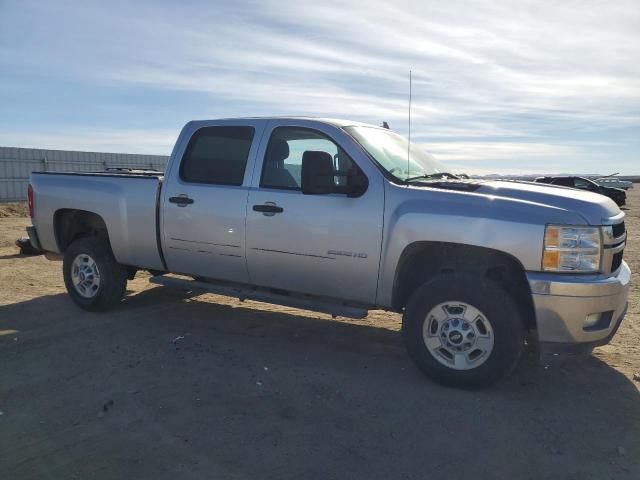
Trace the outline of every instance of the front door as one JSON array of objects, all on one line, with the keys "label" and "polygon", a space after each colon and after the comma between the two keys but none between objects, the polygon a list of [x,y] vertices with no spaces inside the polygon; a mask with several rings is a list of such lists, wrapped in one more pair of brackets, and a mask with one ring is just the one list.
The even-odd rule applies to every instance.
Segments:
[{"label": "front door", "polygon": [[250,280],[252,284],[366,303],[374,303],[376,294],[383,222],[384,187],[378,177],[369,176],[369,188],[360,197],[350,198],[345,194],[306,195],[301,192],[301,160],[305,151],[326,152],[332,156],[336,173],[335,182],[337,186],[345,182],[345,177],[338,174],[352,168],[360,168],[352,159],[331,137],[330,127],[323,131],[306,127],[303,121],[298,125],[273,121],[267,126],[269,141],[261,149],[256,165],[253,187],[249,194],[247,213],[247,256]]},{"label": "front door", "polygon": [[193,133],[180,160],[174,160],[172,170],[168,175],[163,197],[163,243],[166,262],[169,270],[190,275],[240,282],[248,282],[245,252],[245,231],[246,209],[251,169],[261,135],[263,126],[260,122],[244,121],[237,123],[223,121],[197,128]]}]

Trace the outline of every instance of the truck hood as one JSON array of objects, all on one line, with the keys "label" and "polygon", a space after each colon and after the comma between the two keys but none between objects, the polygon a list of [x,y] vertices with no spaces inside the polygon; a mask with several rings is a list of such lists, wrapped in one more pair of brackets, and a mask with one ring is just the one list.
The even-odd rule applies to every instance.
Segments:
[{"label": "truck hood", "polygon": [[596,193],[575,189],[529,182],[501,181],[492,181],[480,182],[478,188],[474,190],[476,193],[495,196],[502,198],[529,202],[574,212],[583,217],[589,224],[598,225],[605,223],[610,218],[620,214],[619,208],[610,198]]}]

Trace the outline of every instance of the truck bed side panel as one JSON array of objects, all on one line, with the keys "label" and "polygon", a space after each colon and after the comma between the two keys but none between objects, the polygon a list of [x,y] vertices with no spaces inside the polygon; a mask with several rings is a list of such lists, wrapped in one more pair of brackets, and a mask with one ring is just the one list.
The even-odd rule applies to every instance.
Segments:
[{"label": "truck bed side panel", "polygon": [[163,270],[163,266],[156,235],[156,214],[157,190],[161,184],[158,176],[97,175],[33,173],[31,180],[34,192],[35,217],[33,221],[44,249],[53,252],[60,252],[54,232],[54,219],[57,212],[63,209],[83,210],[99,215],[105,222],[114,256],[119,263],[138,267]]}]

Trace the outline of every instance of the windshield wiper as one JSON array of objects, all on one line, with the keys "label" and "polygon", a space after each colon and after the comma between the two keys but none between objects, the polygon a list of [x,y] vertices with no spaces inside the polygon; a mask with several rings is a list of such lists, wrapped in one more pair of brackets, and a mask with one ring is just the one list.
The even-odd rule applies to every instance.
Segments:
[{"label": "windshield wiper", "polygon": [[444,178],[458,179],[459,177],[454,174],[446,172],[438,172],[436,173],[426,174],[410,177],[403,181],[408,182],[421,179]]}]

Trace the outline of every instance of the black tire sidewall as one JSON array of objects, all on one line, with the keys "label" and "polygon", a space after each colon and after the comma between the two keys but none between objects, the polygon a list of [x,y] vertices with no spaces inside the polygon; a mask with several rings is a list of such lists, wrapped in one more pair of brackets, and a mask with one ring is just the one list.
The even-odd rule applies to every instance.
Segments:
[{"label": "black tire sidewall", "polygon": [[[85,310],[94,311],[101,311],[112,307],[120,301],[126,288],[126,269],[116,262],[111,252],[107,241],[99,237],[83,237],[72,242],[65,252],[63,262],[63,273],[65,285],[69,295],[76,304]],[[100,283],[96,295],[90,298],[85,298],[77,292],[71,278],[71,269],[74,259],[81,254],[89,255],[96,263],[100,276]]]},{"label": "black tire sidewall", "polygon": [[[479,388],[491,385],[512,371],[522,354],[524,346],[524,323],[520,312],[510,295],[494,282],[486,278],[451,274],[440,277],[424,284],[415,291],[408,304],[403,319],[403,338],[410,355],[419,368],[427,375],[441,384],[464,388]],[[440,363],[428,350],[423,339],[423,325],[428,313],[434,306],[447,301],[461,301],[477,307],[490,323],[494,334],[494,347],[488,359],[478,367],[468,370],[455,370]]]}]

